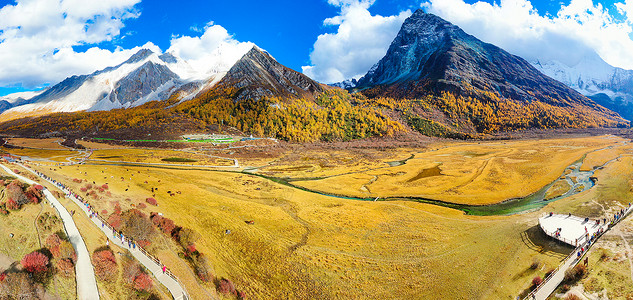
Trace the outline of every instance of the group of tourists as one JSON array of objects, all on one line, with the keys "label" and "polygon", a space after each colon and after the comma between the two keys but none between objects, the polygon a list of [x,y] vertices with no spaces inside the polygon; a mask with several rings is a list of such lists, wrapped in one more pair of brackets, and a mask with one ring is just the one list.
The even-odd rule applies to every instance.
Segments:
[{"label": "group of tourists", "polygon": [[[78,194],[74,192],[68,187],[65,184],[58,182],[54,179],[38,171],[33,170],[37,175],[46,180],[52,183],[63,191],[65,192],[66,196],[74,198],[80,202],[86,207],[87,213],[90,218],[98,218],[101,222],[101,227],[103,228],[107,226],[108,228],[112,229],[113,238],[119,240],[123,246],[127,243],[128,249],[136,249],[137,245],[135,240],[132,238],[124,236],[123,231],[117,231],[114,227],[109,224],[101,217],[99,215],[91,204]],[[161,263],[158,259],[154,258],[153,259],[156,263],[160,265],[163,275],[167,272],[166,266]],[[145,251],[139,246],[139,250],[140,250],[147,255],[147,252]],[[109,239],[106,239],[106,245],[110,246],[109,245]]]}]

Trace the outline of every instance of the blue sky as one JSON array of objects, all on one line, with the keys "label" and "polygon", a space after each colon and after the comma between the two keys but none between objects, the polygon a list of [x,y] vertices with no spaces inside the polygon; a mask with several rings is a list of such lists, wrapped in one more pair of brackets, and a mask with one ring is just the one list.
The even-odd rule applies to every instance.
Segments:
[{"label": "blue sky", "polygon": [[[360,76],[380,59],[406,17],[419,8],[437,14],[483,40],[494,43],[511,52],[532,59],[566,59],[572,65],[577,58],[565,57],[564,52],[574,51],[584,55],[594,51],[611,64],[633,69],[633,58],[629,58],[633,46],[630,39],[631,25],[627,11],[633,12],[633,0],[607,1],[576,0],[552,1],[505,0],[499,1],[447,0],[364,0],[256,1],[252,0],[230,1],[187,0],[178,2],[162,0],[48,0],[11,1],[0,0],[0,95],[54,84],[71,75],[84,74],[120,62],[143,46],[158,47],[162,52],[175,48],[179,38],[199,39],[214,24],[214,29],[227,32],[221,39],[231,42],[251,42],[267,50],[281,63],[323,82],[331,82]],[[508,18],[515,18],[518,23],[508,28]],[[565,16],[557,17],[562,8],[566,8]],[[613,49],[605,49],[601,44],[608,43]],[[200,52],[213,50],[201,47]],[[180,49],[184,51],[187,44],[182,44]],[[564,46],[560,40],[572,46]],[[526,33],[525,28],[534,29]]]}]

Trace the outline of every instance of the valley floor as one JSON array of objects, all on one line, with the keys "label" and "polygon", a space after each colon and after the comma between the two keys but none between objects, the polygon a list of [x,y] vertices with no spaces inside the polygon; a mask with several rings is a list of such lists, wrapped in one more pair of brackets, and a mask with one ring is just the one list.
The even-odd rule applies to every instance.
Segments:
[{"label": "valley floor", "polygon": [[[633,149],[627,140],[613,136],[587,137],[470,143],[450,142],[434,143],[425,148],[378,148],[329,149],[296,145],[283,148],[268,145],[235,149],[210,148],[181,151],[150,149],[95,149],[85,163],[77,165],[61,165],[71,153],[52,153],[65,150],[35,150],[26,156],[42,158],[29,165],[78,191],[88,183],[109,186],[109,195],[99,193],[89,201],[98,212],[137,209],[148,215],[154,211],[199,234],[196,249],[207,256],[216,278],[228,278],[251,299],[338,299],[343,298],[488,299],[513,298],[529,289],[533,278],[555,268],[573,249],[550,238],[538,228],[538,218],[544,211],[596,218],[609,215],[630,201],[633,172]],[[596,186],[518,214],[495,216],[470,216],[462,211],[436,205],[392,199],[398,196],[421,197],[461,204],[492,204],[534,193],[564,175],[568,167],[580,160],[580,170],[593,171]],[[197,280],[195,272],[182,256],[182,250],[170,239],[156,240],[150,249],[183,283],[194,300],[216,295],[216,285]],[[627,290],[613,291],[614,283],[605,281],[604,268],[631,269],[628,260],[611,260],[604,266],[596,260],[595,269],[590,270],[591,288],[626,297]],[[137,165],[146,162],[159,164],[166,158],[188,159],[182,166]],[[377,200],[365,201],[322,195],[326,193]],[[226,162],[228,168],[204,167],[212,162]],[[24,156],[26,149],[5,149],[9,153]],[[158,206],[142,205],[148,197],[156,199]],[[233,158],[239,162],[238,167],[230,168]]]}]

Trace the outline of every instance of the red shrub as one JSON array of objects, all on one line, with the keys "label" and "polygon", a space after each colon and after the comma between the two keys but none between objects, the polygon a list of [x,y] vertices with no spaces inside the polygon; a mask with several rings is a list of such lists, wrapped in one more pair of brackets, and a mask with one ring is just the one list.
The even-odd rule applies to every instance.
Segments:
[{"label": "red shrub", "polygon": [[532,285],[536,287],[536,286],[540,285],[543,281],[543,279],[539,276],[537,276],[532,279]]},{"label": "red shrub", "polygon": [[238,298],[240,300],[246,300],[247,298],[246,294],[244,294],[246,293],[242,291],[238,291],[237,299]]},{"label": "red shrub", "polygon": [[7,198],[13,199],[18,205],[19,208],[20,206],[25,204],[29,202],[29,200],[23,190],[21,182],[15,180],[12,182],[7,186],[5,191]]},{"label": "red shrub", "polygon": [[138,203],[136,207],[140,209],[143,209],[147,207],[148,206],[144,203]]},{"label": "red shrub", "polygon": [[20,209],[20,207],[16,201],[11,198],[9,198],[6,202],[6,208],[10,210],[16,210]]},{"label": "red shrub", "polygon": [[103,188],[99,188],[98,190],[101,194],[102,193],[105,191]]},{"label": "red shrub", "polygon": [[115,257],[112,251],[108,249],[93,252],[92,259],[95,273],[100,279],[104,280],[108,280],[116,278],[117,272],[117,265]]},{"label": "red shrub", "polygon": [[83,187],[81,187],[80,190],[82,192],[87,192],[87,188]]},{"label": "red shrub", "polygon": [[7,277],[6,273],[0,273],[0,282],[3,282],[6,278]]},{"label": "red shrub", "polygon": [[157,202],[156,199],[155,199],[151,197],[147,198],[146,197],[146,202],[151,205],[156,206],[157,206]]},{"label": "red shrub", "polygon": [[120,215],[121,213],[121,208],[119,203],[117,201],[114,208],[114,214]]},{"label": "red shrub", "polygon": [[232,295],[237,295],[237,292],[233,283],[229,280],[225,278],[222,278],[219,283],[218,286],[218,291],[223,294],[227,296]]},{"label": "red shrub", "polygon": [[92,184],[88,184],[84,187],[86,187],[86,189],[92,189],[93,185],[92,187]]},{"label": "red shrub", "polygon": [[107,184],[103,184],[101,187],[102,189],[107,190],[109,188]]},{"label": "red shrub", "polygon": [[197,251],[195,244],[192,244],[187,247],[187,251],[190,253],[193,253]]},{"label": "red shrub", "polygon": [[56,234],[51,234],[46,240],[46,245],[49,250],[53,256],[53,257],[58,258],[59,258],[60,254],[60,246],[62,241],[58,235]]},{"label": "red shrub", "polygon": [[107,221],[114,229],[118,231],[121,230],[122,223],[121,216],[118,214],[114,213],[110,215]]},{"label": "red shrub", "polygon": [[39,252],[35,251],[28,254],[23,257],[21,261],[21,264],[26,271],[30,273],[37,273],[46,272],[48,269],[49,260],[47,256]]},{"label": "red shrub", "polygon": [[20,170],[16,169],[14,169],[13,172],[17,174],[20,174],[21,173]]},{"label": "red shrub", "polygon": [[0,180],[0,185],[5,186],[6,184],[5,180]]},{"label": "red shrub", "polygon": [[74,273],[74,266],[73,262],[69,259],[61,259],[56,262],[56,267],[59,272],[64,276],[67,277],[71,277]]},{"label": "red shrub", "polygon": [[150,220],[151,218],[153,224],[158,227],[166,234],[170,236],[171,236],[173,232],[176,227],[175,223],[172,220],[161,216],[156,213],[151,213],[150,216]]},{"label": "red shrub", "polygon": [[111,192],[109,191],[107,191],[106,194],[106,196],[110,197],[111,196]]},{"label": "red shrub", "polygon": [[138,290],[139,291],[145,291],[149,290],[152,286],[153,283],[150,277],[145,273],[140,273],[139,275],[134,278],[133,285],[134,289]]},{"label": "red shrub", "polygon": [[101,214],[103,215],[107,215],[108,213],[109,212],[105,209],[103,210],[102,210]]}]

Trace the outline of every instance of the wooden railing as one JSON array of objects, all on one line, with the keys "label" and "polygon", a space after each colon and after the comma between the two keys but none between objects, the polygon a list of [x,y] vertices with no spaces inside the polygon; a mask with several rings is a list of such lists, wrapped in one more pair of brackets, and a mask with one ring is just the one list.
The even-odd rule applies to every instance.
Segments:
[{"label": "wooden railing", "polygon": [[[618,223],[633,211],[633,207],[629,204],[622,215],[618,218],[609,223],[607,229],[600,232],[599,231],[591,244],[587,243],[590,241],[586,240],[576,247],[565,259],[563,259],[561,264],[542,281],[543,282],[534,288],[524,299],[525,300],[530,299],[534,295],[553,277],[568,260],[573,258],[573,255],[577,255],[577,254],[580,249],[584,249],[584,250],[579,257],[573,259],[577,260],[568,267],[572,268],[587,254],[590,248],[594,245],[596,241],[610,229]],[[573,216],[567,216],[565,217],[581,220],[584,222],[586,220],[579,217]],[[548,232],[540,226],[547,235],[552,236],[552,234]],[[564,238],[553,237],[564,241]],[[552,214],[543,214],[542,216],[550,215]],[[540,224],[540,217],[539,219],[539,226]],[[568,244],[572,245],[571,243]]]},{"label": "wooden railing", "polygon": [[[70,197],[81,203],[91,205],[76,193],[71,190],[63,184],[56,181],[50,178],[44,174],[33,170],[29,170],[34,172],[41,178],[47,181],[63,191]],[[159,259],[150,253],[138,244],[135,244],[136,248],[143,254],[148,258],[159,266],[163,266]],[[183,292],[183,299],[190,299],[188,294],[182,283],[170,270],[166,268],[164,274],[168,275],[171,278],[179,284]],[[94,216],[100,221],[104,224],[104,226],[116,233],[118,235],[116,229],[111,225],[100,215],[94,210]],[[27,168],[27,166],[23,166],[23,167]]]}]

